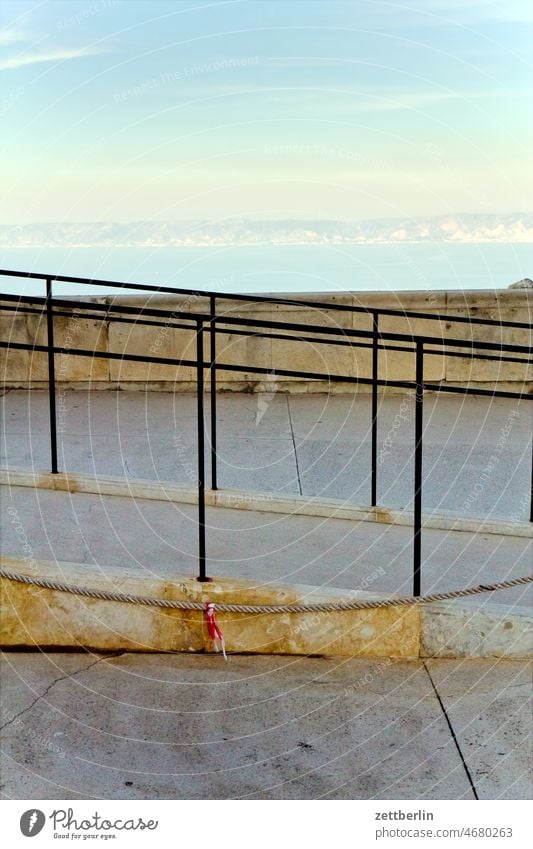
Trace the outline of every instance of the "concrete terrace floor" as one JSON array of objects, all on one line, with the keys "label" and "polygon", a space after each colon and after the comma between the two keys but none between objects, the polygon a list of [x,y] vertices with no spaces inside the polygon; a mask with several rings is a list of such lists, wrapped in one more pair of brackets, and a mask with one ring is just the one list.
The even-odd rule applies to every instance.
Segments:
[{"label": "concrete terrace floor", "polygon": [[[410,527],[219,508],[207,509],[207,548],[209,576],[251,579],[259,584],[284,583],[366,590],[374,592],[410,594],[412,589],[412,531]],[[3,554],[12,557],[28,556],[21,548],[21,538],[16,529],[22,524],[34,559],[69,561],[87,565],[97,564],[104,574],[107,566],[124,568],[126,574],[143,574],[166,579],[197,574],[197,507],[167,502],[34,489],[25,487],[1,487],[0,527]],[[532,539],[429,529],[423,532],[422,546],[423,560],[422,589],[424,593],[451,590],[531,573]],[[523,606],[531,603],[531,585],[471,597],[468,603],[477,607],[492,602]]]},{"label": "concrete terrace floor", "polygon": [[[341,499],[354,504],[370,504],[370,395],[362,394],[338,396],[318,395],[291,395],[272,392],[265,394],[221,393],[218,397],[218,426],[219,486]],[[463,516],[526,519],[529,512],[533,402],[432,394],[425,397],[423,510],[452,510]],[[59,453],[61,470],[159,480],[190,486],[196,478],[196,397],[190,394],[152,392],[73,391],[58,393]],[[385,507],[412,507],[413,489],[414,405],[413,395],[384,395],[379,402],[378,503]],[[12,467],[50,469],[48,395],[46,391],[9,391],[3,398],[5,424],[2,433],[0,463]],[[480,478],[492,454],[498,456],[487,479]]]},{"label": "concrete terrace floor", "polygon": [[[220,656],[37,651],[2,653],[2,761],[0,793],[13,799],[487,799],[531,797],[530,665],[521,661],[481,660],[400,661],[232,655],[226,665]],[[369,397],[221,395],[219,401],[220,486],[335,497],[354,503],[369,503]],[[411,591],[412,532],[409,527],[225,509],[207,510],[209,573],[272,581],[406,593]],[[0,516],[4,555],[24,556],[7,505],[14,507],[36,558],[113,566],[164,577],[196,573],[197,511],[193,505],[3,486]],[[426,406],[424,508],[500,518],[526,518],[532,405],[428,396]],[[169,481],[190,486],[196,475],[194,396],[135,392],[70,392],[61,397],[60,467],[80,472]],[[532,541],[524,538],[426,529],[423,534],[423,592],[455,588],[530,572]],[[411,507],[413,404],[409,398],[387,397],[380,402],[380,501],[384,506]],[[4,398],[3,466],[41,470],[49,467],[47,394],[9,391]],[[523,587],[471,599],[473,606],[494,602],[524,606],[532,596]],[[500,460],[479,494],[476,487],[488,459],[499,444]]]},{"label": "concrete terrace floor", "polygon": [[409,663],[380,660],[232,656],[226,665],[220,656],[65,653],[3,653],[1,794],[8,799],[394,799],[526,799],[531,797],[530,668],[525,662],[485,660],[435,660]]},{"label": "concrete terrace floor", "polygon": [[[220,395],[219,403],[220,485],[309,494],[337,495],[346,501],[368,502],[368,396],[366,397]],[[207,509],[207,551],[210,576],[250,578],[260,584],[275,582],[408,594],[412,587],[412,532],[411,527],[270,513],[258,510]],[[2,487],[2,554],[15,557],[24,555],[7,505],[14,507],[30,541],[34,558],[119,567],[165,578],[197,574],[197,508],[191,505],[128,498]],[[195,398],[189,394],[105,392],[68,392],[61,400],[60,468],[90,473],[167,480],[190,486],[196,474]],[[427,403],[425,510],[445,506],[461,511],[467,492],[477,496],[476,484],[491,453],[501,441],[501,460],[474,502],[477,512],[484,503],[487,515],[509,517],[527,507],[525,498],[530,462],[526,448],[530,432],[530,401],[510,408],[500,402],[428,396]],[[533,541],[527,538],[426,529],[423,533],[423,592],[444,591],[530,573]],[[4,466],[43,469],[48,468],[48,398],[46,392],[9,392],[3,399],[5,407]],[[390,452],[379,467],[381,504],[409,506],[412,471],[412,403],[400,397],[382,398],[380,415],[382,439],[392,432]],[[531,604],[531,586],[476,596],[467,603],[478,606],[491,602],[523,606]],[[393,427],[398,411],[411,419]],[[502,430],[509,421],[508,435],[502,443]]]}]

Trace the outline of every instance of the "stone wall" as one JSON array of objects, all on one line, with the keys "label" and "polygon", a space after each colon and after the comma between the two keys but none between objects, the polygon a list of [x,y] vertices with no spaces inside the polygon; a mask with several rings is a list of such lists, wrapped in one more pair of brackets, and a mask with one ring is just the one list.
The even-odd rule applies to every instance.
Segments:
[{"label": "stone wall", "polygon": [[[423,657],[460,657],[531,658],[531,619],[527,607],[487,604],[476,606],[458,600],[424,606],[410,605],[337,612],[250,614],[217,613],[229,653],[393,658],[407,660]],[[212,652],[202,611],[168,609],[92,598],[24,584],[1,577],[0,582],[1,619],[0,624],[1,648],[86,649],[97,651]],[[183,601],[252,604],[290,604],[307,602],[365,601],[384,598],[376,594],[296,585],[258,585],[255,581],[214,578],[212,583],[201,584],[189,576],[169,581],[145,575],[135,575],[123,568],[101,565],[0,558],[0,565],[9,571],[60,582],[66,579],[71,586]]]},{"label": "stone wall", "polygon": [[[269,376],[220,369],[217,380],[220,389],[227,391],[319,391],[352,392],[354,387],[343,383],[283,377],[276,372],[282,368],[367,378],[371,375],[371,349],[245,337],[229,333],[217,335],[217,359],[224,364],[242,364],[269,369]],[[194,313],[209,311],[209,299],[183,296],[122,296],[79,299],[81,309],[76,317],[55,319],[55,344],[69,351],[77,347],[92,351],[122,352],[193,360],[196,355],[194,331],[93,320],[83,310],[85,301],[149,307]],[[360,306],[516,321],[533,321],[533,294],[529,290],[442,292],[355,293],[286,296]],[[189,391],[195,389],[195,369],[185,365],[163,365],[75,356],[63,354],[56,355],[56,379],[71,388],[126,389]],[[425,380],[450,385],[533,391],[533,368],[522,364],[426,355]],[[297,322],[305,326],[315,324],[370,331],[373,322],[369,315],[286,305],[220,301],[218,309],[231,316]],[[380,329],[385,332],[432,335],[439,338],[473,339],[531,345],[531,332],[521,330],[394,316],[380,316]],[[44,388],[47,384],[47,355],[41,352],[0,349],[0,367],[5,385],[12,388]],[[0,327],[2,340],[40,344],[46,343],[46,320],[40,317],[0,311]],[[412,380],[414,376],[414,353],[381,351],[379,377],[385,380]],[[369,385],[359,384],[358,391],[369,392]]]}]

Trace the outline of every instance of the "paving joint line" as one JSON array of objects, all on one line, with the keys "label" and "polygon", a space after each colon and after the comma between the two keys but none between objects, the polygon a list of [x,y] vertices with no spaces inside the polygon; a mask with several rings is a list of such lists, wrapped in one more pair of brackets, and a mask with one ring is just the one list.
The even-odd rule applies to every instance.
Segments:
[{"label": "paving joint line", "polygon": [[440,695],[429,670],[425,660],[423,660],[422,663],[431,683],[432,687],[448,726],[449,730],[463,766],[466,775],[475,799],[479,801],[479,798],[472,775],[469,769],[457,738],[452,724]]},{"label": "paving joint line", "polygon": [[290,404],[289,393],[287,393],[286,396],[288,417],[291,430],[291,435],[293,446],[297,476],[299,490],[299,494],[302,496],[303,494],[299,466],[294,432],[291,412],[290,408]]}]

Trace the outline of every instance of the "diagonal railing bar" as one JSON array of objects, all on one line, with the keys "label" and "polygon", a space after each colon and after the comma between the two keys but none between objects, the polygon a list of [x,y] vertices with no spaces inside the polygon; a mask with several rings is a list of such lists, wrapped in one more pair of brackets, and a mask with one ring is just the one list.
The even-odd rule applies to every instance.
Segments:
[{"label": "diagonal railing bar", "polygon": [[[360,342],[352,340],[336,339],[329,339],[322,336],[302,336],[250,330],[243,330],[233,326],[229,332],[226,328],[216,326],[216,316],[210,319],[211,325],[210,337],[211,341],[211,362],[216,368],[216,348],[213,344],[213,340],[216,334],[224,334],[239,335],[247,337],[300,342],[346,347],[364,348],[414,353],[416,349],[407,347],[408,341],[416,341],[416,338],[410,339],[403,345],[396,345],[371,342]],[[153,321],[138,317],[127,318],[114,313],[111,319],[108,315],[102,313],[90,316],[92,320],[105,321],[109,319],[114,322],[151,327],[161,327],[194,331],[195,327],[195,319],[189,319],[193,324],[165,321]],[[492,355],[486,353],[478,354],[446,350],[447,341],[442,341],[442,349],[425,349],[425,353],[429,355],[443,355],[447,357],[465,357],[489,361],[522,363],[526,365],[533,364],[533,359]],[[41,314],[41,310],[36,307],[21,307],[16,304],[3,304],[0,295],[0,310],[37,315]],[[54,305],[54,316],[72,318],[72,312],[58,310]],[[82,315],[83,310],[77,310],[78,315]],[[169,316],[174,316],[175,312],[169,312]]]},{"label": "diagonal railing bar", "polygon": [[[179,366],[197,368],[197,359],[140,355],[120,352],[95,351],[90,349],[82,349],[55,347],[52,353],[70,356],[92,357],[96,358]],[[520,400],[533,400],[532,394],[511,391],[482,389],[476,387],[448,386],[436,383],[425,383],[425,388],[432,391],[471,395],[483,395],[491,397],[512,398]],[[304,378],[331,383],[340,383],[372,385],[374,379],[339,374],[278,369],[276,371],[276,376]],[[266,367],[243,365],[232,363],[219,362],[214,366],[218,370],[271,375],[273,369]],[[48,345],[0,341],[0,348],[48,353]],[[386,379],[377,379],[378,386],[414,389],[416,385],[414,381]]]},{"label": "diagonal railing bar", "polygon": [[[374,339],[374,331],[332,327],[325,325],[236,317],[224,316],[216,319],[217,326],[222,325],[293,330],[298,331],[303,328],[308,332],[344,337],[348,339],[359,338]],[[425,344],[431,344],[472,349],[503,351],[528,354],[533,357],[533,347],[502,342],[487,342],[480,340],[449,338],[444,340],[440,337],[411,333],[399,333],[388,331],[380,331],[379,338],[383,340],[414,342],[418,339],[423,339]],[[212,320],[210,313],[193,313],[156,309],[100,304],[83,302],[83,310],[110,313],[121,313],[146,316],[165,317],[173,316],[190,321],[192,331],[196,320],[201,319],[207,326]],[[35,297],[7,295],[3,294],[0,297],[0,307],[2,300],[15,301],[19,300],[24,303],[46,303],[46,299]],[[71,307],[79,311],[81,302],[62,298],[54,298],[54,306]]]},{"label": "diagonal railing bar", "polygon": [[90,278],[47,274],[0,269],[0,276],[41,280],[49,279],[54,281],[104,287],[165,294],[179,294],[194,298],[214,297],[220,300],[266,303],[347,312],[360,313],[369,315],[378,314],[450,322],[531,329],[531,322],[518,322],[507,320],[492,319],[405,310],[395,310],[391,308],[367,307],[302,299],[292,299],[267,295],[253,295],[238,293],[230,293],[208,290],[197,290],[188,288],[128,283]]}]

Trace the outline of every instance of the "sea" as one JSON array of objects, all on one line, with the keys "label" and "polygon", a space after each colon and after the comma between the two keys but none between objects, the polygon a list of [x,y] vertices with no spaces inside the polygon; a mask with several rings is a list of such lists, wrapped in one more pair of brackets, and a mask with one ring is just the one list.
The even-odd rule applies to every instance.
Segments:
[{"label": "sea", "polygon": [[[336,292],[413,291],[503,289],[526,277],[533,278],[533,245],[504,243],[463,244],[445,243],[389,243],[352,245],[285,245],[144,247],[25,247],[0,249],[0,265],[2,269],[79,277],[128,283],[168,286],[225,293],[317,293],[332,294]],[[44,295],[44,282],[1,276],[0,292],[35,295]],[[54,295],[102,294],[116,292],[113,288],[67,283],[55,283]]]}]

